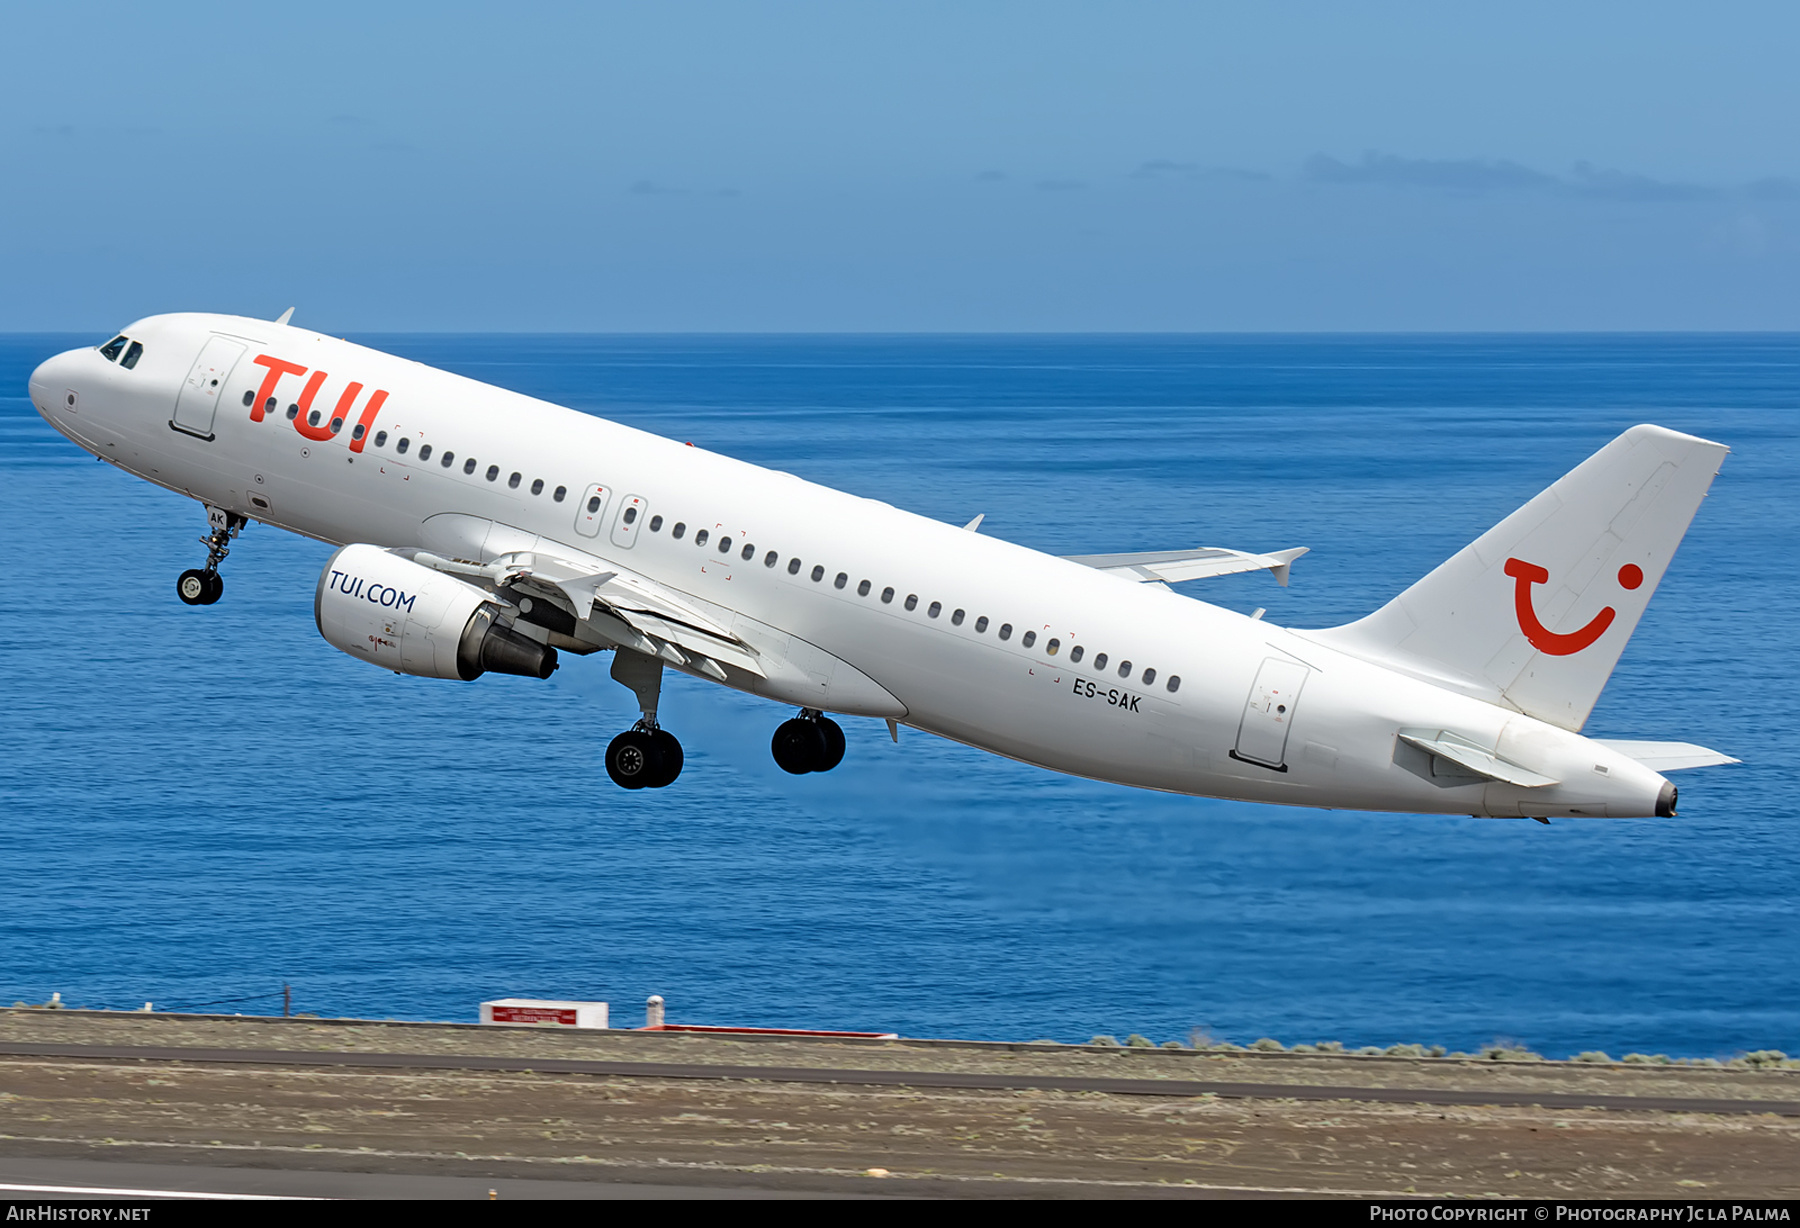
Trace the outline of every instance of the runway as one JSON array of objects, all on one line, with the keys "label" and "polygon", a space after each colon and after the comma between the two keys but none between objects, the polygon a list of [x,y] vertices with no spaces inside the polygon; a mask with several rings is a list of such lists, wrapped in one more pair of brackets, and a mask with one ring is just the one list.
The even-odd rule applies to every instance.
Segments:
[{"label": "runway", "polygon": [[221,1063],[300,1068],[328,1067],[391,1070],[452,1070],[669,1079],[984,1090],[1088,1092],[1133,1096],[1198,1097],[1470,1106],[1480,1105],[1705,1114],[1769,1114],[1800,1118],[1800,1101],[1602,1094],[1595,1092],[1468,1090],[1422,1087],[1382,1087],[1274,1082],[1224,1082],[1162,1078],[1148,1079],[976,1074],[937,1071],[575,1060],[551,1058],[511,1059],[473,1055],[449,1056],[412,1053],[348,1053],[184,1047],[28,1044],[0,1042],[0,1056],[147,1062]]},{"label": "runway", "polygon": [[478,1027],[469,1025],[0,1010],[0,1184],[319,1198],[745,1197],[1223,1197],[1278,1196],[1800,1197],[1800,1071],[1155,1050],[911,1040],[860,1041]]}]

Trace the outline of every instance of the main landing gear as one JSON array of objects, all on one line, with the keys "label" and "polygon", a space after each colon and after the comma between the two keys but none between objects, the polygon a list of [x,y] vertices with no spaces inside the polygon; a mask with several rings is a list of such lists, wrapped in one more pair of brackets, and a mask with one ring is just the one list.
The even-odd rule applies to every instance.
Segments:
[{"label": "main landing gear", "polygon": [[[606,750],[605,761],[608,774],[616,784],[626,789],[661,788],[673,783],[682,770],[684,755],[678,739],[658,726],[657,715],[663,664],[658,658],[621,647],[615,651],[610,675],[636,694],[642,718],[630,729],[614,738]],[[777,728],[770,748],[779,767],[792,774],[830,771],[843,760],[847,743],[841,726],[816,709],[806,708]]]},{"label": "main landing gear", "polygon": [[777,728],[771,743],[772,754],[778,766],[792,774],[830,771],[843,760],[846,749],[845,735],[838,724],[815,709],[803,709],[798,716],[785,722]]},{"label": "main landing gear", "polygon": [[177,593],[182,602],[189,605],[208,605],[216,603],[222,595],[224,584],[217,568],[229,553],[229,543],[248,522],[243,516],[208,506],[207,511],[211,532],[198,540],[209,550],[205,568],[185,570],[178,578]]},{"label": "main landing gear", "polygon": [[605,758],[608,774],[616,784],[628,789],[661,788],[673,783],[682,770],[684,755],[679,741],[667,731],[641,720],[633,728],[615,738],[609,745]]},{"label": "main landing gear", "polygon": [[652,657],[620,647],[615,652],[611,676],[636,694],[642,716],[633,728],[619,735],[609,744],[605,757],[606,770],[615,783],[626,789],[662,788],[672,784],[682,770],[684,757],[680,742],[657,724],[656,714],[660,693],[662,662]]}]

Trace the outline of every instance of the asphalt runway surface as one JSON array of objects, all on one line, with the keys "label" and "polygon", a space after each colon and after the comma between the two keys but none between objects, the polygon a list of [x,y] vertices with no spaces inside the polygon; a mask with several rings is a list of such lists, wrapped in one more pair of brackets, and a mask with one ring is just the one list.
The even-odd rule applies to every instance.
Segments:
[{"label": "asphalt runway surface", "polygon": [[277,1199],[486,1200],[607,1200],[833,1198],[878,1198],[877,1194],[686,1184],[462,1176],[416,1173],[374,1173],[321,1170],[231,1167],[202,1164],[149,1163],[0,1156],[0,1201],[140,1201],[164,1198],[245,1201]]}]

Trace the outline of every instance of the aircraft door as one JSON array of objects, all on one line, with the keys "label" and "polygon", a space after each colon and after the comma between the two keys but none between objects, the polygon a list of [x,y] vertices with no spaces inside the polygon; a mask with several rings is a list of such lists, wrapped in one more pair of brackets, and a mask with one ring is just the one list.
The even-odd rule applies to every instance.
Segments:
[{"label": "aircraft door", "polygon": [[623,496],[611,533],[611,540],[614,545],[623,548],[631,548],[642,524],[646,510],[646,502],[642,497],[634,495]]},{"label": "aircraft door", "polygon": [[587,537],[597,537],[601,531],[610,495],[610,488],[597,483],[588,486],[577,506],[575,525],[578,532]]},{"label": "aircraft door", "polygon": [[1288,658],[1270,657],[1261,666],[1249,694],[1232,757],[1285,772],[1284,754],[1290,730],[1304,684],[1310,668]]},{"label": "aircraft door", "polygon": [[213,335],[207,340],[180,391],[171,426],[178,430],[209,441],[214,437],[213,426],[216,412],[230,373],[247,348],[243,344]]}]

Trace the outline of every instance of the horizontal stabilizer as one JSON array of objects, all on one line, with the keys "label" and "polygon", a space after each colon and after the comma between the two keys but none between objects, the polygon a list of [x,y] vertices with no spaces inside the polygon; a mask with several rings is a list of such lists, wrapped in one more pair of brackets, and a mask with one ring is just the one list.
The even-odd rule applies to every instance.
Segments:
[{"label": "horizontal stabilizer", "polygon": [[1604,739],[1594,739],[1599,743],[1659,773],[1700,767],[1736,764],[1741,760],[1692,743]]},{"label": "horizontal stabilizer", "polygon": [[1225,548],[1210,547],[1178,551],[1161,551],[1063,557],[1067,560],[1139,583],[1178,582],[1266,569],[1271,571],[1280,585],[1288,585],[1291,563],[1309,550],[1304,547],[1264,553],[1252,553]]},{"label": "horizontal stabilizer", "polygon": [[1399,735],[1402,740],[1431,754],[1450,761],[1479,775],[1523,787],[1538,787],[1557,784],[1558,780],[1513,763],[1450,733],[1438,731],[1401,731]]}]

